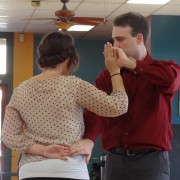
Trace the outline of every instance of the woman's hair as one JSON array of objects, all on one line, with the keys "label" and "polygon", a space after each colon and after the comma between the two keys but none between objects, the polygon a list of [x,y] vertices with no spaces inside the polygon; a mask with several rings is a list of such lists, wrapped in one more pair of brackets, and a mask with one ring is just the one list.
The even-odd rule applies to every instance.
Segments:
[{"label": "woman's hair", "polygon": [[135,36],[139,33],[141,33],[143,35],[144,41],[144,45],[146,42],[149,31],[148,23],[147,21],[141,14],[132,12],[128,12],[128,13],[123,14],[116,17],[113,22],[113,26],[120,26],[124,27],[127,26],[131,27],[132,31],[131,30],[131,35],[134,37]]},{"label": "woman's hair", "polygon": [[72,37],[68,34],[60,32],[53,32],[44,36],[37,50],[38,54],[38,63],[41,68],[50,68],[48,67],[54,68],[59,64],[63,62],[69,58],[68,67],[70,70],[74,70],[77,68],[79,61],[78,56],[76,50],[74,46],[74,41]]}]

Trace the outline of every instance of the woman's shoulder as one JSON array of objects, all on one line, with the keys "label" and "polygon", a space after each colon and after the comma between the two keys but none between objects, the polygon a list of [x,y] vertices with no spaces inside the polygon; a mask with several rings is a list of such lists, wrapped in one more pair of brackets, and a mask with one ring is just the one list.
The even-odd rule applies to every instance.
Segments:
[{"label": "woman's shoulder", "polygon": [[74,82],[79,82],[83,81],[81,78],[75,75],[72,75],[67,77],[72,80]]},{"label": "woman's shoulder", "polygon": [[15,89],[16,91],[23,88],[27,85],[29,80],[26,80],[22,82],[18,85],[17,86]]}]

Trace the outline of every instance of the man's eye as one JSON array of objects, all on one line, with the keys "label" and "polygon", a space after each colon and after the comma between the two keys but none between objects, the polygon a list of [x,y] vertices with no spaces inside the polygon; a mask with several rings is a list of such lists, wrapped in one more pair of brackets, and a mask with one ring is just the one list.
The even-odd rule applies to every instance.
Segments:
[{"label": "man's eye", "polygon": [[118,38],[117,41],[122,41],[123,39],[122,38]]}]

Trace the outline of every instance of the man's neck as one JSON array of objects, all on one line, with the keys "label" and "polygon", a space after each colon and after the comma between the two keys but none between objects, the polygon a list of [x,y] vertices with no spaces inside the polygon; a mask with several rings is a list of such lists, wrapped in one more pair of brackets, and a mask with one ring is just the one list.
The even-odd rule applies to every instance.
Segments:
[{"label": "man's neck", "polygon": [[147,55],[147,51],[145,46],[141,46],[140,48],[139,46],[139,52],[136,58],[134,59],[138,60],[142,60],[140,61],[144,60]]}]

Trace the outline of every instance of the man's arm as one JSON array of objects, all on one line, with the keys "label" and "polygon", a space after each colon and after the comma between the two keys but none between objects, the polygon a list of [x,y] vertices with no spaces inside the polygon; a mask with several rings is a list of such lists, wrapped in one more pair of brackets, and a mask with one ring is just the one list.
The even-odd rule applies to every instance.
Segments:
[{"label": "man's arm", "polygon": [[152,59],[152,57],[148,54],[147,53],[147,57],[152,60],[148,61],[144,61],[136,60],[130,57],[127,57],[123,50],[118,48],[118,53],[119,59],[118,64],[121,68],[122,67],[132,70],[138,74],[143,74],[144,78],[147,78],[147,81],[159,87],[160,91],[165,94],[170,94],[175,92],[178,90],[180,82],[180,66],[174,61],[162,61]]}]

